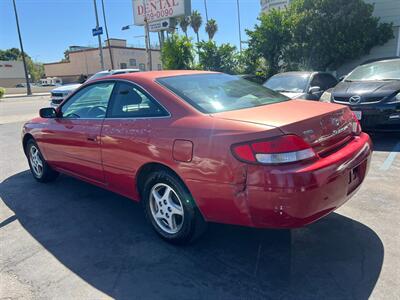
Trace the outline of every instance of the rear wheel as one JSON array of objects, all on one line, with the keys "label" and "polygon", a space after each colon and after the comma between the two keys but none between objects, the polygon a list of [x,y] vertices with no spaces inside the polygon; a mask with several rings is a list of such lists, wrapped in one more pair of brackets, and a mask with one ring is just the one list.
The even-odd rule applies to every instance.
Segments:
[{"label": "rear wheel", "polygon": [[145,183],[143,191],[143,197],[142,201],[144,206],[145,213],[155,230],[161,237],[169,242],[183,244],[191,242],[201,235],[206,228],[206,224],[196,206],[189,192],[183,183],[174,175],[167,171],[161,171],[150,174]]},{"label": "rear wheel", "polygon": [[44,159],[37,144],[36,144],[34,140],[29,140],[26,147],[26,152],[31,172],[33,176],[37,181],[42,182],[47,182],[55,180],[59,174],[59,173],[53,170],[47,163]]}]

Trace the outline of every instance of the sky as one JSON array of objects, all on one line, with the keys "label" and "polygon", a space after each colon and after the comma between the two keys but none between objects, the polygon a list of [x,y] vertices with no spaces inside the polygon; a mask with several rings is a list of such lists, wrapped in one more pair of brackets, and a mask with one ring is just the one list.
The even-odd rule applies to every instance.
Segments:
[{"label": "sky", "polygon": [[[96,46],[98,37],[93,37],[91,31],[96,25],[93,0],[16,0],[20,26],[24,49],[35,61],[46,62],[55,62],[63,58],[64,51],[71,45],[87,45]],[[106,11],[107,22],[110,38],[117,38],[126,39],[129,45],[144,45],[144,38],[139,36],[143,35],[144,31],[143,27],[133,26],[128,30],[122,31],[121,27],[133,23],[132,0],[104,0]],[[207,0],[208,17],[216,20],[219,29],[214,38],[218,44],[229,42],[239,47],[238,24],[237,17],[236,0]],[[7,49],[13,47],[19,48],[18,38],[12,0],[0,0],[0,49]],[[252,29],[257,21],[257,17],[260,11],[260,0],[239,0],[241,17],[242,40],[246,40],[245,29]],[[205,15],[204,0],[192,0],[192,10],[197,9],[203,16],[203,25],[200,31],[200,39],[209,39],[204,29]],[[97,0],[100,26],[103,25],[101,6],[101,0]],[[190,28],[188,34],[195,40],[195,34]],[[158,40],[157,36],[152,34],[152,42]],[[102,40],[107,39],[104,33]]]}]

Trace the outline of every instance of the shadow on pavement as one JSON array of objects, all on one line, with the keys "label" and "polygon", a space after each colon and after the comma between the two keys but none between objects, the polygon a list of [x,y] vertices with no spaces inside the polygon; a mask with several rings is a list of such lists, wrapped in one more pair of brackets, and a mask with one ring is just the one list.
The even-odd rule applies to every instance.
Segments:
[{"label": "shadow on pavement", "polygon": [[400,132],[368,132],[373,142],[373,146],[374,151],[377,151],[400,152]]},{"label": "shadow on pavement", "polygon": [[371,229],[356,221],[334,213],[314,224],[304,228],[290,231],[260,230],[224,225],[210,224],[205,236],[195,244],[185,247],[175,247],[164,242],[155,235],[142,214],[141,206],[117,195],[65,176],[50,184],[39,184],[34,181],[29,172],[25,171],[8,178],[0,184],[0,196],[29,234],[60,262],[92,286],[117,299],[179,298],[184,299],[214,298],[225,299],[244,298],[248,299],[289,298],[304,299],[345,298],[368,299],[378,279],[383,261],[384,250],[381,240]]}]

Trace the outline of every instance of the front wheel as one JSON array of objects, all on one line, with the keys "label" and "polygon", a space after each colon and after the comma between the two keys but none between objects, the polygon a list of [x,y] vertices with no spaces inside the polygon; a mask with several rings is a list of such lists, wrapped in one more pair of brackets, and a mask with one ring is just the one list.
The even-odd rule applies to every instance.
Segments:
[{"label": "front wheel", "polygon": [[47,163],[44,159],[37,144],[33,140],[29,140],[26,147],[26,152],[31,172],[33,176],[37,181],[42,182],[47,182],[55,180],[58,176],[58,172],[54,171]]},{"label": "front wheel", "polygon": [[189,192],[183,183],[174,175],[166,171],[159,171],[161,172],[152,173],[146,181],[143,191],[143,197],[142,201],[144,206],[145,213],[156,232],[164,239],[170,242],[175,243],[184,244],[192,241],[199,237],[204,230],[206,226],[205,222],[199,212]]}]

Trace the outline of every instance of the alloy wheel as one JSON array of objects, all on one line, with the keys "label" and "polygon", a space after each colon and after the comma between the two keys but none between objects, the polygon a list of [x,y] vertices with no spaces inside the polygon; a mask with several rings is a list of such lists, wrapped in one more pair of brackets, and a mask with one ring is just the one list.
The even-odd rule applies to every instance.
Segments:
[{"label": "alloy wheel", "polygon": [[184,211],[182,203],[177,193],[168,185],[164,183],[158,183],[153,186],[150,193],[150,197],[149,201],[151,213],[153,218],[157,224],[161,229],[167,233],[171,234],[175,234],[180,231],[183,225],[184,219]]}]

